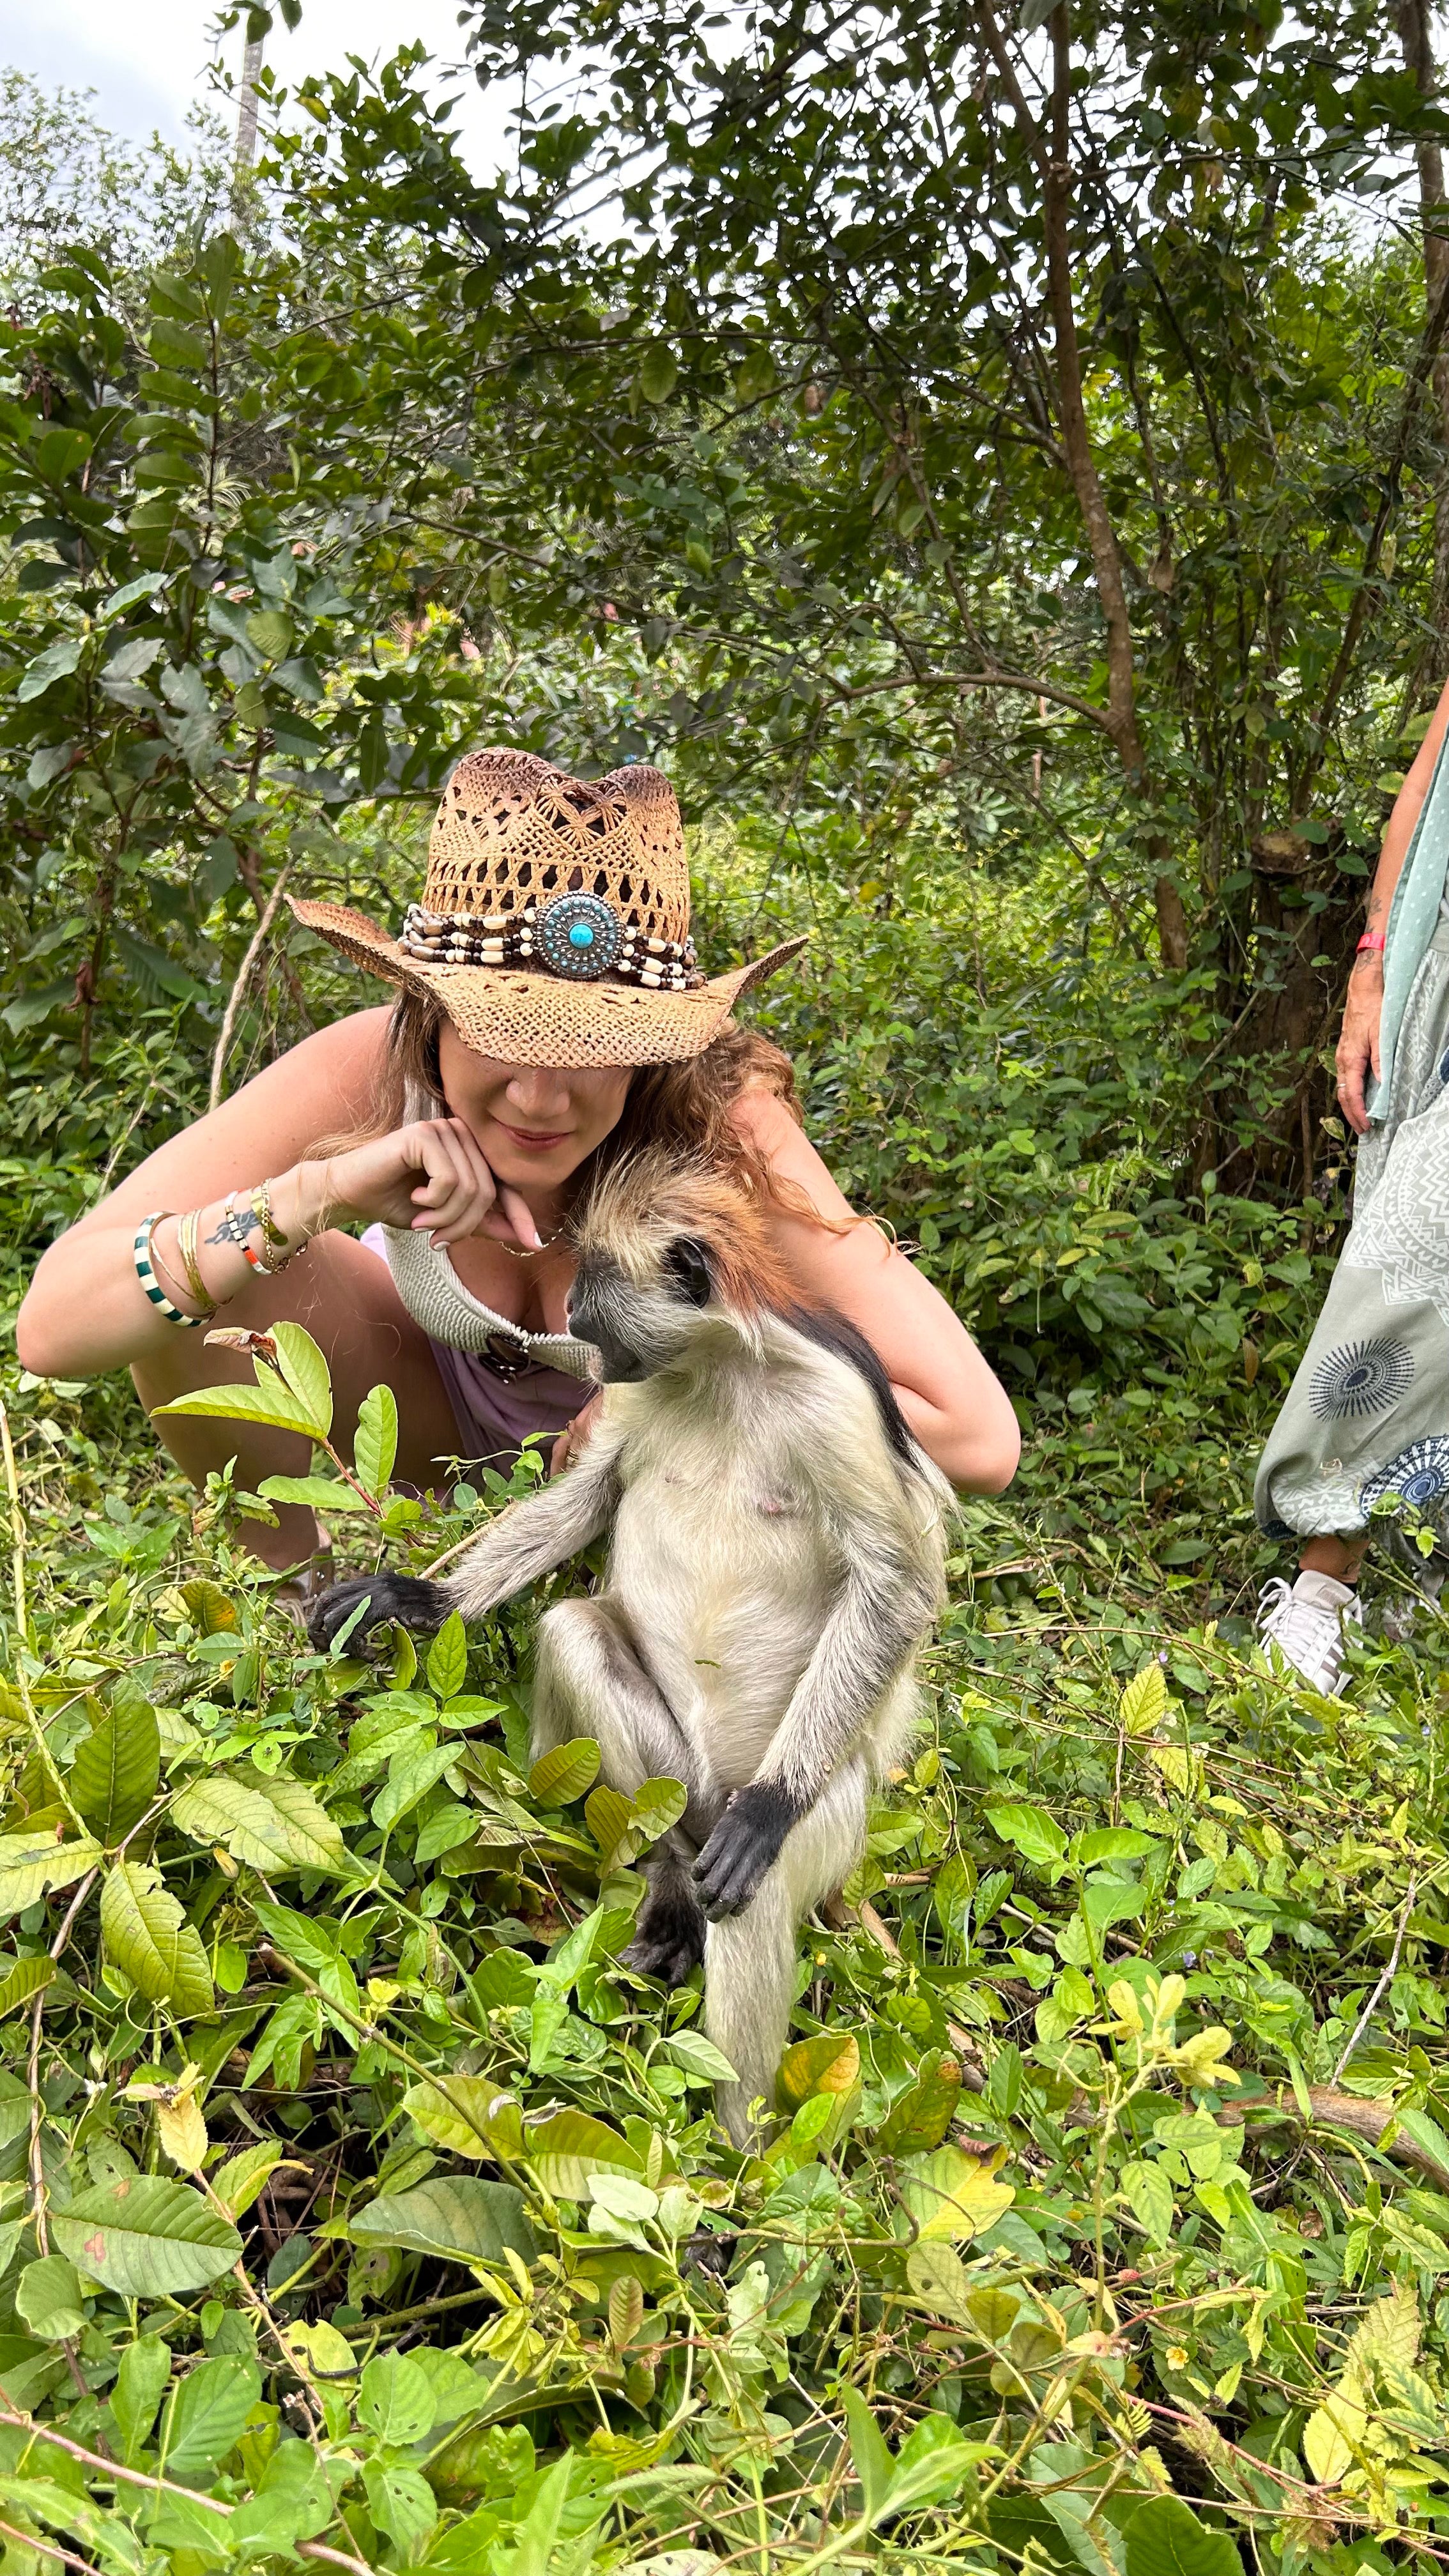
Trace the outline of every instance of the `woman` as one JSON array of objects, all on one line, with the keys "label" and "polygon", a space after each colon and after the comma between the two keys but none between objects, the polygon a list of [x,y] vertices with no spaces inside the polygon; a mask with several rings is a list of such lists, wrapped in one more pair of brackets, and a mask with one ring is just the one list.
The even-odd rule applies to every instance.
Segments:
[{"label": "woman", "polygon": [[1391,814],[1350,981],[1337,1062],[1339,1104],[1359,1137],[1353,1225],[1321,1315],[1261,1461],[1255,1497],[1259,1521],[1270,1536],[1303,1536],[1297,1581],[1276,1578],[1264,1591],[1260,1632],[1318,1691],[1332,1695],[1342,1688],[1345,1627],[1362,1619],[1356,1587],[1375,1502],[1395,1495],[1420,1519],[1432,1519],[1449,1491],[1449,822],[1449,692],[1447,687]]},{"label": "woman", "polygon": [[[764,1200],[771,1232],[804,1304],[835,1306],[862,1329],[883,1359],[912,1432],[963,1489],[999,1493],[1014,1473],[1020,1443],[1010,1402],[944,1299],[872,1227],[858,1222],[798,1123],[788,1060],[729,1018],[735,1000],[805,944],[789,941],[753,965],[708,981],[695,968],[682,828],[673,792],[658,771],[637,764],[586,787],[534,757],[505,750],[469,755],[451,775],[433,832],[426,886],[396,941],[341,906],[296,900],[293,912],[351,959],[402,988],[395,1010],[365,1009],[308,1039],[155,1154],[45,1253],[17,1320],[20,1359],[39,1375],[80,1378],[127,1364],[148,1411],[200,1386],[251,1378],[248,1362],[189,1325],[302,1323],[327,1353],[344,1445],[369,1387],[386,1380],[399,1401],[398,1480],[426,1489],[450,1458],[509,1460],[530,1431],[556,1435],[555,1468],[587,1432],[588,1352],[566,1331],[571,1265],[561,1228],[592,1160],[649,1141],[713,1159]],[[230,1421],[169,1416],[162,1436],[197,1485],[235,1454],[241,1487],[308,1465],[302,1436]],[[247,1544],[278,1570],[310,1560],[319,1545],[313,1513],[283,1505],[276,1528],[245,1522]]]}]

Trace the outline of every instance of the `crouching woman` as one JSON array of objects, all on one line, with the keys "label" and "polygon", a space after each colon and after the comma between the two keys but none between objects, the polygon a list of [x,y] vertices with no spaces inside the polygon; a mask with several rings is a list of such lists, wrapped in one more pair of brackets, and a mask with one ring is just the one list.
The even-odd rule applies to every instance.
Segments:
[{"label": "crouching woman", "polygon": [[[587,1433],[590,1353],[567,1329],[573,1264],[564,1230],[574,1200],[601,1163],[646,1145],[713,1164],[756,1198],[800,1304],[842,1312],[877,1350],[911,1431],[960,1489],[995,1494],[1013,1477],[1020,1443],[1011,1403],[949,1306],[909,1262],[852,1211],[800,1127],[788,1059],[730,1017],[736,1000],[804,943],[707,981],[694,964],[682,826],[668,782],[642,763],[585,786],[530,755],[493,749],[465,757],[451,776],[434,826],[425,891],[395,940],[346,908],[297,900],[295,914],[357,964],[401,988],[395,1007],[363,1009],[309,1038],[157,1152],[44,1254],[17,1320],[21,1362],[41,1376],[86,1377],[128,1365],[147,1412],[206,1385],[251,1381],[248,1361],[194,1327],[303,1324],[327,1355],[335,1396],[334,1435],[346,1451],[363,1397],[379,1381],[392,1386],[401,1424],[397,1481],[425,1491],[453,1458],[507,1466],[531,1433],[552,1439],[555,1468]],[[235,1455],[240,1486],[307,1469],[302,1435],[228,1420],[168,1415],[157,1428],[196,1485]],[[280,1570],[307,1564],[319,1545],[313,1513],[281,1505],[276,1526],[241,1525],[255,1554]]]}]

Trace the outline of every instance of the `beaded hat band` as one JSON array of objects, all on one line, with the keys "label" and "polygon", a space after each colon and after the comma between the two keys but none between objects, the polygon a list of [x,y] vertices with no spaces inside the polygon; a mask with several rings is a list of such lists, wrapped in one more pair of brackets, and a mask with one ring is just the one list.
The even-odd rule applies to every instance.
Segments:
[{"label": "beaded hat band", "polygon": [[689,930],[690,894],[682,824],[673,790],[660,772],[641,762],[590,783],[573,779],[531,754],[496,748],[465,756],[449,778],[434,826],[422,900],[409,907],[400,935],[392,939],[364,916],[338,905],[289,897],[295,917],[365,969],[440,1000],[460,1037],[477,1052],[507,1062],[574,1068],[680,1062],[701,1053],[720,1034],[738,997],[799,952],[805,940],[788,940],[752,963],[710,979],[699,970]]}]

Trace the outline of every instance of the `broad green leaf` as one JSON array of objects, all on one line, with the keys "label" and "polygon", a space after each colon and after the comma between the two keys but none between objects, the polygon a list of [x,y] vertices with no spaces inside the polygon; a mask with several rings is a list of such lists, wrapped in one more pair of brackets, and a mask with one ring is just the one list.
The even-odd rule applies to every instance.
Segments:
[{"label": "broad green leaf", "polygon": [[654,1842],[671,1829],[683,1815],[688,1803],[688,1792],[681,1783],[671,1778],[661,1777],[646,1780],[635,1795],[633,1802],[635,1826],[641,1837],[640,1849]]},{"label": "broad green leaf", "polygon": [[144,1702],[128,1702],[103,1717],[78,1747],[69,1780],[71,1796],[83,1819],[107,1848],[114,1848],[142,1818],[155,1797],[160,1775],[160,1735],[155,1711]]},{"label": "broad green leaf", "polygon": [[292,1775],[215,1771],[191,1782],[174,1800],[170,1815],[179,1829],[201,1843],[223,1843],[234,1859],[263,1871],[268,1877],[298,1868],[334,1872],[347,1861],[341,1832],[309,1789]]},{"label": "broad green leaf", "polygon": [[1147,1736],[1156,1732],[1168,1713],[1168,1695],[1162,1666],[1154,1658],[1123,1689],[1119,1705],[1119,1721],[1125,1733],[1131,1737]]},{"label": "broad green leaf", "polygon": [[466,1677],[467,1655],[467,1639],[463,1621],[457,1611],[451,1611],[443,1622],[429,1648],[426,1663],[426,1674],[430,1686],[440,1700],[447,1700],[461,1690]]},{"label": "broad green leaf", "polygon": [[253,1897],[250,1910],[269,1940],[293,1962],[316,1976],[339,1955],[333,1926],[323,1913],[312,1919],[296,1910]]},{"label": "broad green leaf", "polygon": [[416,1744],[396,1754],[390,1763],[388,1779],[372,1805],[371,1820],[380,1831],[387,1831],[422,1801],[446,1771],[453,1767],[462,1748],[456,1742],[440,1745]]},{"label": "broad green leaf", "polygon": [[623,2137],[592,2116],[576,2110],[564,2110],[525,2130],[525,2153],[541,2184],[551,2195],[581,2201],[587,2199],[590,2176],[601,2171],[637,2177],[641,2171],[641,2157]]},{"label": "broad green leaf", "polygon": [[49,647],[28,664],[15,691],[17,702],[27,703],[43,695],[58,679],[75,673],[81,655],[83,638],[78,636],[63,639]]},{"label": "broad green leaf", "polygon": [[390,1386],[381,1384],[371,1389],[360,1407],[353,1445],[353,1469],[368,1492],[378,1499],[384,1494],[395,1464],[399,1429],[396,1399]]},{"label": "broad green leaf", "polygon": [[161,2428],[161,2450],[166,2475],[183,2483],[206,2483],[238,2440],[262,2391],[262,2375],[256,2364],[240,2354],[226,2354],[207,2359],[191,2370],[173,2389]]},{"label": "broad green leaf", "polygon": [[364,2463],[363,2478],[371,2520],[392,2542],[405,2565],[437,2523],[438,2503],[421,2472],[376,2457]]},{"label": "broad green leaf", "polygon": [[999,1836],[1017,1848],[1028,1861],[1040,1867],[1049,1867],[1063,1857],[1067,1848],[1067,1837],[1045,1810],[1032,1805],[1014,1802],[990,1806],[986,1811],[988,1821]]},{"label": "broad green leaf", "polygon": [[1233,2540],[1226,2532],[1209,2529],[1185,2502],[1174,2496],[1156,2496],[1139,2506],[1125,2525],[1125,2576],[1242,2576],[1242,2558]]},{"label": "broad green leaf", "polygon": [[526,2263],[534,2261],[538,2249],[526,2216],[523,2196],[513,2185],[466,2176],[435,2176],[405,2193],[378,2196],[350,2220],[348,2232],[354,2244],[395,2246],[467,2265],[500,2263],[508,2246]]},{"label": "broad green leaf", "polygon": [[653,406],[660,406],[667,402],[678,380],[679,368],[674,352],[666,342],[655,340],[644,350],[638,373],[639,388],[646,402]]},{"label": "broad green leaf", "polygon": [[324,1354],[310,1334],[296,1322],[281,1321],[270,1328],[282,1374],[295,1399],[304,1409],[317,1439],[324,1439],[332,1427],[333,1403],[330,1375]]},{"label": "broad green leaf", "polygon": [[242,2240],[228,2221],[189,2186],[157,2176],[137,2175],[87,2190],[62,2209],[52,2210],[50,2225],[53,2240],[83,2274],[128,2297],[146,2299],[181,2296],[206,2285],[239,2260]]},{"label": "broad green leaf", "polygon": [[511,2110],[516,2108],[493,2079],[449,2074],[446,2094],[433,2084],[415,2083],[404,2093],[402,2107],[427,2134],[450,2153],[485,2160],[495,2152],[495,2135],[490,2114],[493,2103],[501,2101]]},{"label": "broad green leaf", "polygon": [[269,1475],[255,1488],[265,1500],[309,1508],[331,1516],[351,1513],[370,1517],[368,1502],[337,1478],[315,1475],[298,1476]]},{"label": "broad green leaf", "polygon": [[1121,2187],[1132,2212],[1154,2243],[1165,2246],[1171,2235],[1175,2204],[1171,2182],[1161,2163],[1134,2159],[1122,2168]]},{"label": "broad green leaf", "polygon": [[585,1820],[598,1845],[605,1867],[626,1849],[631,1858],[635,1848],[630,1831],[635,1818],[631,1800],[609,1786],[603,1785],[593,1790],[585,1804]]},{"label": "broad green leaf", "polygon": [[724,2083],[738,2080],[736,2070],[721,2050],[700,2031],[690,2028],[669,2035],[662,2044],[669,2055],[694,2081],[702,2083]]},{"label": "broad green leaf", "polygon": [[282,2148],[268,2139],[248,2146],[222,2164],[211,2177],[211,2188],[232,2219],[239,2219],[257,2198],[272,2175],[285,2165],[297,2170],[307,2170],[286,2157]]},{"label": "broad green leaf", "polygon": [[1068,1855],[1074,1866],[1083,1870],[1116,1860],[1143,1857],[1157,1847],[1156,1838],[1142,1831],[1131,1828],[1102,1828],[1079,1834],[1072,1839]]},{"label": "broad green leaf", "polygon": [[922,2239],[911,2247],[906,2258],[907,2279],[913,2292],[933,2313],[963,2324],[971,2322],[969,2306],[970,2282],[965,2267],[952,2245],[943,2239]]},{"label": "broad green leaf", "polygon": [[528,2512],[518,2527],[508,2576],[550,2576],[560,2563],[559,2547],[576,2454],[567,2448],[541,2481]]},{"label": "broad green leaf", "polygon": [[102,1936],[107,1956],[129,1976],[139,1992],[150,2001],[167,2005],[179,2018],[211,2011],[215,2000],[204,1948],[199,1933],[185,1921],[181,1904],[160,1883],[159,1873],[151,1866],[122,1861],[111,1867],[103,1887],[100,1912]]},{"label": "broad green leaf", "polygon": [[56,1973],[56,1964],[46,1955],[9,1960],[0,1958],[0,2017],[31,2001],[35,1994],[50,1984]]},{"label": "broad green leaf", "polygon": [[944,2416],[932,2410],[914,2428],[902,2444],[894,2464],[888,2508],[892,2516],[960,2494],[967,2474],[985,2459],[1000,2455],[997,2444],[965,2441]]},{"label": "broad green leaf", "polygon": [[916,2083],[897,2099],[876,2135],[877,2152],[895,2154],[935,2147],[941,2142],[959,2101],[961,2086],[960,2062],[949,2052],[943,2052],[922,2062]]},{"label": "broad green leaf", "polygon": [[101,1846],[89,1837],[58,1843],[53,1830],[42,1830],[0,1835],[0,1916],[8,1916],[25,1909],[48,1891],[68,1886],[101,1861]]},{"label": "broad green leaf", "polygon": [[147,2441],[171,2372],[171,2353],[165,2342],[155,2335],[139,2339],[125,2348],[110,2396],[111,2410],[125,2446],[125,2458],[129,2464]]},{"label": "broad green leaf", "polygon": [[316,1436],[316,1427],[307,1411],[273,1371],[266,1370],[263,1376],[260,1363],[257,1369],[262,1382],[253,1387],[229,1385],[203,1387],[152,1409],[152,1417],[183,1415],[248,1421]]},{"label": "broad green leaf", "polygon": [[534,1764],[529,1776],[529,1793],[540,1807],[547,1809],[568,1805],[587,1793],[597,1779],[601,1757],[599,1745],[592,1738],[580,1737],[553,1747]]},{"label": "broad green leaf", "polygon": [[930,2154],[912,2159],[902,2171],[900,2188],[903,2205],[916,2222],[920,2238],[965,2239],[992,2225],[1015,2200],[1015,2187],[994,2180],[994,2163],[970,2154],[954,2144],[946,2144]]},{"label": "broad green leaf", "polygon": [[74,2266],[63,2254],[53,2254],[27,2264],[20,2274],[14,2295],[15,2307],[23,2322],[42,2340],[70,2340],[82,2333],[86,2321],[80,2286]]},{"label": "broad green leaf", "polygon": [[423,2439],[432,2427],[436,2410],[428,2377],[416,2361],[394,2351],[376,2356],[368,2362],[361,2375],[357,2404],[358,2418],[379,2442],[404,2448]]},{"label": "broad green leaf", "polygon": [[786,2049],[775,2084],[779,2108],[793,2111],[813,2094],[842,2095],[849,2093],[859,2080],[860,2054],[858,2042],[852,2032],[837,2030],[819,2033]]}]

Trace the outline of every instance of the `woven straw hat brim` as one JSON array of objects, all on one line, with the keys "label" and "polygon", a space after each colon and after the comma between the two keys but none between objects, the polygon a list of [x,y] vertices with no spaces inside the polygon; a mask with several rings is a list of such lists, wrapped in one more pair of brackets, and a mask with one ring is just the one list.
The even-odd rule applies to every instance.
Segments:
[{"label": "woven straw hat brim", "polygon": [[572,1069],[633,1066],[685,1061],[704,1052],[719,1034],[739,997],[790,961],[808,944],[803,936],[785,941],[748,965],[712,979],[689,993],[661,992],[610,980],[580,982],[520,968],[419,964],[364,916],[340,905],[287,896],[294,917],[368,972],[440,1000],[461,1040],[474,1051],[502,1062]]}]

